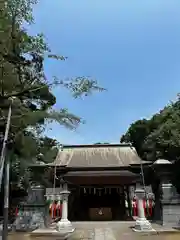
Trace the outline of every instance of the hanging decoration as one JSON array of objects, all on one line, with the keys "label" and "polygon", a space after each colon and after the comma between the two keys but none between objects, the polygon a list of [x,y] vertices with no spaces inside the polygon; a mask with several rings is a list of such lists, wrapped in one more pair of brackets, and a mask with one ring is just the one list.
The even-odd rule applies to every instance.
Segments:
[{"label": "hanging decoration", "polygon": [[49,212],[52,219],[54,218],[54,209],[55,205],[54,200],[54,196],[52,195],[49,196],[50,199]]},{"label": "hanging decoration", "polygon": [[100,198],[103,194],[103,188],[100,188],[98,189],[99,193]]},{"label": "hanging decoration", "polygon": [[59,194],[57,197],[58,200],[56,206],[56,215],[57,217],[61,217],[61,208],[62,204],[61,203],[61,198]]}]

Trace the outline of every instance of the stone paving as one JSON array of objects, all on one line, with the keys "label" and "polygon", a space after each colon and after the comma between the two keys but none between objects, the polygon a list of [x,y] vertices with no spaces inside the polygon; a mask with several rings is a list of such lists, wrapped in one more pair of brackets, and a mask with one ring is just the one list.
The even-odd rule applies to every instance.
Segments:
[{"label": "stone paving", "polygon": [[[132,231],[131,227],[133,227],[135,222],[82,222],[84,223],[76,222],[72,224],[74,225],[76,229],[74,234],[73,235],[70,239],[71,240],[117,240],[121,239],[130,240],[142,239],[147,240],[152,239],[152,237],[151,233],[141,234],[143,233],[136,233]],[[161,235],[157,234],[153,235],[153,240],[164,240],[166,239],[171,240],[169,239],[174,240],[179,239],[180,235],[179,234],[177,235],[173,233],[177,233],[171,229],[165,229],[168,231],[172,230],[172,232],[165,235]],[[159,231],[162,231],[162,227],[161,227],[157,225],[152,226]]]},{"label": "stone paving", "polygon": [[[164,233],[164,230],[170,231],[171,230],[171,233],[165,231],[165,234],[161,235],[162,234],[157,234],[152,236],[149,232],[149,234],[136,233],[132,231],[131,227],[134,226],[135,222],[73,222],[73,225],[76,229],[74,233],[68,240],[153,240],[167,240],[179,240],[180,238],[180,234],[179,234],[174,231],[174,233],[173,234],[172,229],[169,228],[165,229],[158,225],[154,225],[153,223],[153,228],[154,228],[159,231],[163,231]],[[46,238],[42,237],[32,237],[27,233],[13,233],[9,235],[8,240],[43,240]],[[52,240],[53,238],[48,239]]]}]

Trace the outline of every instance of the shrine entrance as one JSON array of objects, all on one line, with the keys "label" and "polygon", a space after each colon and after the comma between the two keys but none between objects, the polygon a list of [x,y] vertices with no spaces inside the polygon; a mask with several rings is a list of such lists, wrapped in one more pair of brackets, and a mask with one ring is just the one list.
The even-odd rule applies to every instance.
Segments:
[{"label": "shrine entrance", "polygon": [[123,187],[119,187],[115,186],[117,187],[108,187],[110,188],[104,187],[89,187],[83,188],[83,187],[79,189],[79,193],[75,195],[71,193],[69,204],[69,219],[72,221],[112,221],[125,220],[126,218],[125,196],[124,189]]},{"label": "shrine entrance", "polygon": [[128,190],[129,186],[133,185],[137,178],[137,175],[127,171],[119,171],[115,170],[107,171],[99,170],[97,171],[72,171],[64,174],[64,178],[69,184],[69,189],[71,193],[69,196],[68,206],[69,212],[69,221],[116,221],[131,219],[131,204],[130,195]]}]

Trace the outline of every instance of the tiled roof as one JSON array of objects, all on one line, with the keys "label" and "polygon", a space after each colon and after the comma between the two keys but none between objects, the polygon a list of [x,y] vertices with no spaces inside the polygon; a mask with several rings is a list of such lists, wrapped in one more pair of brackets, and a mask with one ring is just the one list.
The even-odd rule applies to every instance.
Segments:
[{"label": "tiled roof", "polygon": [[65,146],[61,149],[59,151],[55,160],[51,165],[61,166],[74,167],[120,167],[127,166],[135,164],[140,164],[141,160],[138,155],[136,151],[131,145],[126,144],[103,144],[99,145],[83,145]]}]

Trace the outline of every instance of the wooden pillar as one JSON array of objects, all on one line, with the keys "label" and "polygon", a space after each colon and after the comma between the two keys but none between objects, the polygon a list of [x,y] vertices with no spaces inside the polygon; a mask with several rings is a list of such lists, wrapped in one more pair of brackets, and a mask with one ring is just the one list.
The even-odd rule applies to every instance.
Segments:
[{"label": "wooden pillar", "polygon": [[132,217],[132,203],[130,198],[129,187],[130,186],[126,186],[126,191],[127,197],[128,207],[129,217]]},{"label": "wooden pillar", "polygon": [[161,183],[159,179],[155,179],[157,180],[154,180],[153,184],[151,185],[153,193],[155,197],[155,205],[153,211],[153,220],[159,223],[162,223],[162,201],[161,203],[162,197],[162,188]]},{"label": "wooden pillar", "polygon": [[121,205],[122,209],[121,210],[121,214],[123,218],[124,221],[126,218],[126,212],[125,197],[125,189],[123,185],[122,190],[123,190],[121,196]]}]

